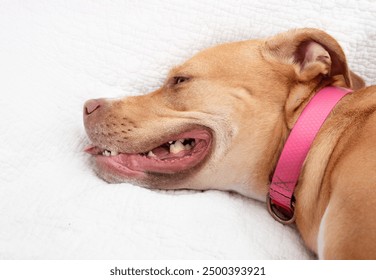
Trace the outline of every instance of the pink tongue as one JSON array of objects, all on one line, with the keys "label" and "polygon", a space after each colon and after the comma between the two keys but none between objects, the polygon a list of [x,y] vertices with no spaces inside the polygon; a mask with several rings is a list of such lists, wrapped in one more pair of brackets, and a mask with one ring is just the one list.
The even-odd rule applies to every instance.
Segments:
[{"label": "pink tongue", "polygon": [[207,148],[207,144],[203,141],[199,141],[192,150],[183,150],[178,153],[174,154],[168,152],[167,147],[159,147],[152,150],[156,157],[152,158],[144,155],[136,154],[119,154],[118,156],[110,157],[106,157],[106,160],[113,161],[134,171],[171,173],[180,171],[184,170],[193,166],[203,159],[206,154],[204,149]]},{"label": "pink tongue", "polygon": [[188,154],[189,154],[190,150],[186,151],[186,150],[181,151],[178,153],[174,154],[169,152],[167,148],[162,147],[158,147],[152,150],[153,154],[159,159],[162,160],[166,159],[179,158],[183,157]]},{"label": "pink tongue", "polygon": [[152,150],[153,154],[157,156],[159,158],[163,158],[167,156],[168,156],[169,152],[167,149],[167,148],[158,147]]}]

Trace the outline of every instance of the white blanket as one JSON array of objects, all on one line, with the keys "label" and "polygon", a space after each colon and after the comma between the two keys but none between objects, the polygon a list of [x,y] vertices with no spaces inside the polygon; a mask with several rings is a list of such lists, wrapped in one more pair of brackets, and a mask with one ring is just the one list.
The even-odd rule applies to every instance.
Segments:
[{"label": "white blanket", "polygon": [[217,43],[268,36],[295,27],[316,27],[324,29],[337,38],[344,48],[351,68],[362,76],[369,85],[376,82],[376,6],[374,1],[253,1],[243,0],[205,1],[201,0],[183,1],[91,1],[87,0],[57,1],[22,1],[0,0],[0,259],[249,259],[304,259],[315,258],[305,248],[295,228],[280,225],[269,216],[264,204],[236,195],[215,191],[200,192],[188,191],[152,191],[128,184],[109,185],[94,175],[88,156],[81,151],[88,142],[82,123],[82,107],[85,100],[100,97],[115,97],[146,93],[160,86],[169,68],[184,61],[197,51]]}]

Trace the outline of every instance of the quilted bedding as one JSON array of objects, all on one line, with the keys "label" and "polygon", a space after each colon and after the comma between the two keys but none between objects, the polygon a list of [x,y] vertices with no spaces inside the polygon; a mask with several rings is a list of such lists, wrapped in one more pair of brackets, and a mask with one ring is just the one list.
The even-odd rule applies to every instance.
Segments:
[{"label": "quilted bedding", "polygon": [[200,49],[223,42],[268,36],[290,28],[305,27],[316,27],[324,29],[339,40],[345,51],[351,68],[362,76],[368,84],[376,84],[376,4],[373,0],[351,1],[258,1],[236,0],[213,1],[205,0],[179,1],[93,1],[87,0],[65,1],[22,1],[0,0],[0,259],[310,259],[315,257],[306,250],[295,228],[280,225],[269,216],[263,204],[237,195],[216,191],[199,192],[189,191],[152,191],[128,184],[109,185],[94,175],[89,157],[81,151],[88,142],[82,124],[82,105],[86,99],[101,97],[114,97],[146,93],[160,86],[169,68],[182,62]]}]

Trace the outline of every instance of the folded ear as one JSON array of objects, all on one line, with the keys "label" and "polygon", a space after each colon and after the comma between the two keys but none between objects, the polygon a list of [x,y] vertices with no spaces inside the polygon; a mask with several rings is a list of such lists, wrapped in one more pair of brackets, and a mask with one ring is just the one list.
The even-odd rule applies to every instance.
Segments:
[{"label": "folded ear", "polygon": [[[352,85],[352,89],[354,90],[358,90],[365,87],[366,85],[363,79],[355,73],[350,70],[350,77]],[[342,76],[336,76],[333,80],[332,86],[346,87],[344,80]]]},{"label": "folded ear", "polygon": [[296,80],[302,82],[308,82],[320,77],[331,77],[341,75],[347,87],[352,87],[352,82],[350,77],[350,73],[343,50],[335,39],[323,31],[316,29],[305,28],[303,29],[298,29],[279,34],[265,41],[265,55],[272,59],[284,64],[288,64],[292,66],[294,70]]},{"label": "folded ear", "polygon": [[350,74],[352,86],[353,89],[356,90],[360,89],[365,87],[366,85],[363,79],[359,76],[350,70]]}]

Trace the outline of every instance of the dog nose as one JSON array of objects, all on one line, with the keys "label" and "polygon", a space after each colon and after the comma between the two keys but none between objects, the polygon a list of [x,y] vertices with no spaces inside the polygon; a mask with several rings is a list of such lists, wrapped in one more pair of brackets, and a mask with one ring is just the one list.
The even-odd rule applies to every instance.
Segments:
[{"label": "dog nose", "polygon": [[84,113],[85,115],[89,115],[91,114],[102,106],[103,106],[103,100],[101,99],[92,99],[87,101],[86,101],[84,105]]}]

